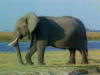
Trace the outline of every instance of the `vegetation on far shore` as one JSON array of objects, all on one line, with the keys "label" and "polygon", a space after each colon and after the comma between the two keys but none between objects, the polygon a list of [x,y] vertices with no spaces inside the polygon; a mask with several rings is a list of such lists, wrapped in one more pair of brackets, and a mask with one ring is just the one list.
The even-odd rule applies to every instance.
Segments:
[{"label": "vegetation on far shore", "polygon": [[[0,32],[0,42],[7,42],[11,41],[12,35],[13,37],[13,32]],[[87,36],[89,41],[98,40],[100,40],[100,32],[87,32]],[[27,37],[22,40],[23,41],[29,41],[27,38]]]},{"label": "vegetation on far shore", "polygon": [[[0,42],[10,42],[11,41],[13,36],[13,32],[0,32]],[[27,37],[22,40],[23,41],[28,41]]]}]

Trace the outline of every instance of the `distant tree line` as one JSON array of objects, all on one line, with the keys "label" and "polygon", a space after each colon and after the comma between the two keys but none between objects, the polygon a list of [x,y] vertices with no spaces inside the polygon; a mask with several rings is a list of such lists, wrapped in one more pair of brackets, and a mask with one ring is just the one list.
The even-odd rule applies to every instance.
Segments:
[{"label": "distant tree line", "polygon": [[86,28],[86,31],[89,32],[100,32],[100,30],[92,29],[90,29]]},{"label": "distant tree line", "polygon": [[[86,28],[86,31],[89,32],[100,32],[100,30],[92,29]],[[0,31],[3,32],[13,32],[11,30],[5,29],[4,31]]]}]

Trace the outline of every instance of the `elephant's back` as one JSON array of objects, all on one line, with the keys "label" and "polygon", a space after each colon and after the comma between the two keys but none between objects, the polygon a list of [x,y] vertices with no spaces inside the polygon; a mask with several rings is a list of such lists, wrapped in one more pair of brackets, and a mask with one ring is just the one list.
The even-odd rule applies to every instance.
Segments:
[{"label": "elephant's back", "polygon": [[56,24],[60,26],[58,27],[60,27],[66,32],[72,32],[72,31],[76,32],[80,32],[80,33],[84,31],[85,31],[85,27],[83,23],[83,22],[76,18],[71,16],[65,16],[61,17],[48,17],[48,18],[56,23],[58,23]]},{"label": "elephant's back", "polygon": [[59,30],[57,31],[61,30],[65,32],[65,35],[67,33],[68,34],[69,33],[70,34],[74,32],[78,32],[80,35],[82,31],[82,34],[85,30],[84,24],[78,19],[70,16],[56,17],[42,16],[38,18],[42,19],[41,20],[41,22],[47,24],[45,25],[49,27],[50,30],[50,27],[52,31],[54,29],[55,30]]},{"label": "elephant's back", "polygon": [[[52,23],[50,24],[56,24],[63,28],[64,30],[68,32],[74,30],[72,29],[76,28],[80,26],[78,25],[84,25],[82,24],[83,23],[79,24],[80,22],[78,19],[71,16],[65,16],[61,17],[45,17]],[[54,22],[55,23],[53,23],[53,22]]]}]

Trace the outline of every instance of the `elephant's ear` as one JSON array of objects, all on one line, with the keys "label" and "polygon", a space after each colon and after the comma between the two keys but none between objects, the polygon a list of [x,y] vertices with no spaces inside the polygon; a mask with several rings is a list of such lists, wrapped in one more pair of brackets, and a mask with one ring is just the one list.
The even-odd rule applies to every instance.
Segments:
[{"label": "elephant's ear", "polygon": [[31,36],[31,34],[34,30],[36,27],[38,22],[38,18],[37,18],[36,14],[32,13],[28,13],[30,14],[27,14],[27,21],[28,29],[30,33]]}]

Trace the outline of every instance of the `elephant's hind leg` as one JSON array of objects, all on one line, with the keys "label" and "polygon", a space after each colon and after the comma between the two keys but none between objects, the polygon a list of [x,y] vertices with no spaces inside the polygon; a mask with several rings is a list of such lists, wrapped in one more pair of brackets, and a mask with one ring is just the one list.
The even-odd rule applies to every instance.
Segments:
[{"label": "elephant's hind leg", "polygon": [[70,57],[70,59],[68,63],[69,64],[75,64],[76,63],[75,58],[76,49],[75,48],[71,48],[69,49],[70,55],[69,59]]},{"label": "elephant's hind leg", "polygon": [[79,50],[82,56],[82,63],[84,64],[88,64],[88,60],[87,55],[85,51],[86,50]]}]

